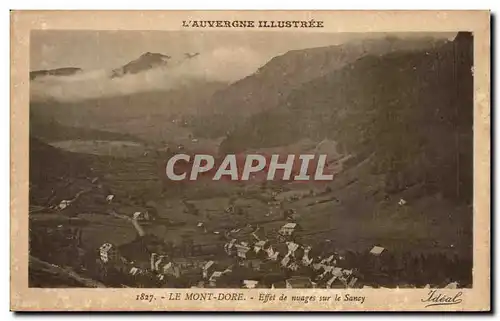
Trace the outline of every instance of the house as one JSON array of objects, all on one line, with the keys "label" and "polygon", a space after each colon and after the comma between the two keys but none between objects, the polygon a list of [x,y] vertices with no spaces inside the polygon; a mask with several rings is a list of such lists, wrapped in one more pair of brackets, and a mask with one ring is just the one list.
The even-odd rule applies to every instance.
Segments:
[{"label": "house", "polygon": [[217,280],[223,275],[223,272],[221,271],[216,271],[210,276],[209,281],[209,285],[212,287],[216,287]]},{"label": "house", "polygon": [[335,256],[333,255],[331,255],[327,257],[323,259],[322,259],[320,263],[323,264],[331,264],[331,263],[335,264],[337,262],[333,259],[335,259]]},{"label": "house", "polygon": [[293,257],[295,257],[295,252],[300,246],[299,244],[292,242],[286,242],[288,249],[287,255],[289,255]]},{"label": "house", "polygon": [[275,251],[271,245],[270,247],[265,250],[268,258],[269,260],[276,261],[278,258],[279,252]]},{"label": "house", "polygon": [[310,246],[306,246],[305,248],[304,246],[304,252],[302,258],[302,264],[305,266],[310,266],[308,265],[312,264],[313,259],[311,258],[309,258],[309,254],[312,248]]},{"label": "house", "polygon": [[291,223],[287,223],[281,227],[281,228],[278,232],[280,235],[285,236],[292,236],[296,231],[296,230],[298,227],[297,223],[293,223],[289,222]]},{"label": "house", "polygon": [[221,272],[223,272],[223,274],[231,273],[233,269],[233,268],[232,264],[231,266],[229,266]]},{"label": "house", "polygon": [[265,250],[265,249],[269,242],[266,240],[261,240],[254,244],[254,251],[257,255],[261,250]]},{"label": "house", "polygon": [[274,252],[277,252],[279,258],[283,258],[288,255],[288,247],[286,243],[277,243],[273,245]]},{"label": "house", "polygon": [[337,276],[333,276],[326,282],[325,287],[328,288],[332,288],[333,283],[337,280]]},{"label": "house", "polygon": [[251,234],[254,233],[258,231],[259,230],[249,224],[248,224],[242,228],[234,229],[230,232],[232,233],[234,238],[238,239],[240,242],[244,241],[253,243],[254,242],[258,241],[255,236]]},{"label": "house", "polygon": [[236,239],[232,239],[232,240],[224,245],[224,249],[225,251],[228,255],[232,255],[234,252],[235,245],[237,240]]},{"label": "house", "polygon": [[169,263],[164,264],[161,269],[162,274],[166,275],[170,275],[175,277],[178,278],[181,276],[181,267],[178,266],[172,262],[167,262]]},{"label": "house", "polygon": [[324,265],[320,263],[313,263],[312,266],[314,270],[319,271],[322,269],[324,269]]},{"label": "house", "polygon": [[104,263],[116,261],[120,258],[119,253],[117,249],[110,243],[105,243],[99,248],[99,252],[100,258]]},{"label": "house", "polygon": [[330,272],[331,274],[336,276],[340,278],[344,276],[344,270],[341,269],[343,268],[337,267],[331,267]]},{"label": "house", "polygon": [[207,233],[207,230],[205,224],[203,222],[199,222],[197,225],[197,227],[203,229],[204,233]]},{"label": "house", "polygon": [[322,269],[322,273],[318,275],[317,279],[320,280],[327,278],[331,276],[334,276],[338,278],[342,277],[342,269],[334,266],[321,264]]},{"label": "house", "polygon": [[146,221],[150,220],[150,217],[148,211],[142,212],[138,212],[140,211],[133,213],[133,219],[135,220],[142,221]]},{"label": "house", "polygon": [[330,278],[326,283],[326,288],[351,288],[355,285],[359,278],[354,277],[352,270],[348,270],[337,267],[327,267],[326,269]]},{"label": "house", "polygon": [[370,251],[370,255],[371,254],[375,256],[380,256],[385,249],[382,247],[378,246],[374,246]]},{"label": "house", "polygon": [[297,219],[298,217],[297,213],[296,213],[295,209],[288,209],[283,212],[283,218],[287,220],[291,220],[292,221]]},{"label": "house", "polygon": [[263,260],[257,259],[246,259],[243,264],[244,266],[254,270],[258,271],[261,269],[262,261]]},{"label": "house", "polygon": [[204,283],[203,281],[199,281],[196,285],[191,286],[191,288],[204,288]]},{"label": "house", "polygon": [[351,277],[349,281],[348,282],[347,287],[349,288],[353,288],[358,280],[359,279],[355,277]]},{"label": "house", "polygon": [[281,261],[280,263],[282,267],[286,268],[290,262],[290,258],[289,256],[285,256]]},{"label": "house", "polygon": [[248,244],[235,244],[235,245],[237,252],[237,256],[241,258],[246,259],[247,257],[248,251],[249,253],[250,247],[249,248]]},{"label": "house", "polygon": [[213,261],[208,261],[202,268],[202,274],[204,279],[208,278],[208,276],[212,274],[214,269],[215,269],[215,262]]},{"label": "house", "polygon": [[347,277],[353,275],[353,270],[351,269],[343,269],[342,271],[343,275]]},{"label": "house", "polygon": [[288,269],[292,271],[296,271],[300,268],[298,264],[296,263],[298,262],[293,262],[288,265]]},{"label": "house", "polygon": [[195,262],[192,260],[185,258],[179,257],[175,257],[177,258],[172,258],[172,263],[177,266],[183,270],[194,269],[200,269],[200,271],[203,267],[203,265],[200,266],[197,262]]},{"label": "house", "polygon": [[275,261],[277,261],[278,260],[279,252],[275,252],[267,258],[270,260]]},{"label": "house", "polygon": [[342,278],[335,275],[334,275],[326,282],[325,287],[331,289],[343,289],[347,288],[346,283]]},{"label": "house", "polygon": [[156,253],[152,253],[151,256],[150,262],[152,271],[159,271],[160,269],[161,264],[166,262],[165,261],[168,259],[168,256],[164,255],[160,255]]},{"label": "house", "polygon": [[72,202],[71,200],[62,200],[58,206],[59,211],[60,210],[63,210],[70,206]]},{"label": "house", "polygon": [[243,287],[246,288],[250,289],[255,288],[257,287],[255,286],[257,286],[259,282],[255,280],[243,280]]},{"label": "house", "polygon": [[143,272],[142,270],[136,267],[132,267],[129,271],[129,275],[130,274],[134,276],[142,274]]},{"label": "house", "polygon": [[286,280],[286,288],[314,288],[314,284],[309,277],[297,276],[292,277]]}]

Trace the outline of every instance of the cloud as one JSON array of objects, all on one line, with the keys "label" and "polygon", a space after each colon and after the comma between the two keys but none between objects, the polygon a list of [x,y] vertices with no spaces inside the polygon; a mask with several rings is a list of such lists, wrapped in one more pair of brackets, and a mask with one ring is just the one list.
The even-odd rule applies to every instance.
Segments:
[{"label": "cloud", "polygon": [[111,79],[111,70],[99,70],[85,71],[69,76],[50,76],[38,77],[31,82],[31,99],[34,101],[51,99],[58,101],[78,101],[93,98],[117,96],[142,92],[174,89],[188,84],[193,81],[203,80],[208,81],[233,82],[253,73],[270,58],[249,48],[243,47],[219,47],[208,53],[203,53],[191,59],[184,57],[173,57],[168,65],[159,67],[135,74],[131,74]]}]

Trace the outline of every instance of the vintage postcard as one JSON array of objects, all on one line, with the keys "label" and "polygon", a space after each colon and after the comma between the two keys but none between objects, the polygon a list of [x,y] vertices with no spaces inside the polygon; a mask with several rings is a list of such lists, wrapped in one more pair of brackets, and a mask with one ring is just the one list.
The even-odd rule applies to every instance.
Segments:
[{"label": "vintage postcard", "polygon": [[11,309],[17,311],[490,311],[490,12],[481,11],[13,11],[11,17]]}]

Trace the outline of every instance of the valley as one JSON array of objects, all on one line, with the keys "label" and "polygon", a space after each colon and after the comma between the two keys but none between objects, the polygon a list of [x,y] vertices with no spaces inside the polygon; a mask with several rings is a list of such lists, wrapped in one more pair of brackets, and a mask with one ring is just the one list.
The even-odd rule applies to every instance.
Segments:
[{"label": "valley", "polygon": [[[67,102],[48,100],[31,102],[30,143],[30,253],[33,257],[30,273],[30,286],[54,286],[53,277],[44,285],[45,273],[61,273],[58,286],[157,287],[244,287],[243,280],[256,280],[261,287],[416,287],[443,287],[456,280],[462,288],[472,286],[472,65],[472,35],[464,33],[451,40],[391,38],[295,51],[274,58],[250,76],[230,84],[197,79],[175,89]],[[207,153],[221,158],[230,153],[326,154],[334,172],[334,179],[326,182],[312,181],[297,182],[252,180],[244,181],[210,180],[170,181],[164,171],[168,160],[177,153],[192,155]],[[112,73],[113,78],[128,77],[156,67],[168,68],[168,56],[148,53]],[[382,247],[382,255],[371,253],[373,247]],[[285,226],[294,226],[290,236],[283,232]],[[111,245],[104,256],[103,245]]]}]

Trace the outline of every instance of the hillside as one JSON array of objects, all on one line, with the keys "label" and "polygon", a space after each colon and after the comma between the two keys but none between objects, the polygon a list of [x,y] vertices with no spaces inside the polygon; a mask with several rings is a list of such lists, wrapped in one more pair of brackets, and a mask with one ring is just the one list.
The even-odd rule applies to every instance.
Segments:
[{"label": "hillside", "polygon": [[53,147],[45,143],[34,137],[30,137],[29,148],[29,161],[30,205],[46,205],[56,193],[63,194],[68,198],[72,192],[68,187],[74,179],[91,176],[90,163],[90,159],[85,155],[69,153]]},{"label": "hillside", "polygon": [[30,103],[30,109],[35,118],[54,119],[63,126],[96,129],[103,131],[110,131],[139,137],[145,140],[154,140],[159,141],[173,138],[177,134],[188,137],[183,129],[171,122],[180,114],[193,114],[198,106],[206,103],[213,92],[227,85],[219,82],[194,81],[187,85],[173,89],[162,91],[153,91],[133,93],[120,96],[94,98],[80,101],[70,102],[47,101]]},{"label": "hillside", "polygon": [[111,140],[138,141],[137,137],[131,135],[88,128],[76,127],[62,125],[51,116],[50,113],[44,114],[39,111],[37,112],[30,110],[30,136],[31,136],[46,142],[70,140]]},{"label": "hillside", "polygon": [[275,57],[253,74],[215,93],[209,102],[208,106],[204,106],[202,112],[204,116],[191,120],[195,133],[200,136],[220,136],[237,127],[243,119],[249,116],[272,108],[285,101],[290,93],[302,85],[316,78],[324,76],[349,64],[366,55],[379,55],[396,51],[412,50],[437,46],[444,41],[433,38],[400,39],[395,37],[387,37],[380,39],[368,39],[332,46],[290,51],[280,56]]},{"label": "hillside", "polygon": [[385,175],[387,192],[396,192],[409,186],[423,184],[426,189],[437,191],[454,198],[469,202],[472,196],[472,149],[473,97],[472,57],[473,40],[470,34],[458,34],[456,39],[433,49],[408,52],[396,52],[381,56],[367,56],[341,69],[309,82],[294,90],[279,107],[256,115],[230,134],[220,148],[225,152],[237,152],[250,148],[279,146],[293,143],[304,137],[319,141],[325,137],[338,141],[341,152],[356,155],[360,162],[370,156],[372,172]]},{"label": "hillside", "polygon": [[30,151],[30,182],[37,184],[39,183],[48,184],[50,180],[59,177],[70,177],[68,178],[89,174],[89,163],[87,158],[78,154],[69,153],[53,147],[33,137],[30,137],[29,147]]}]

